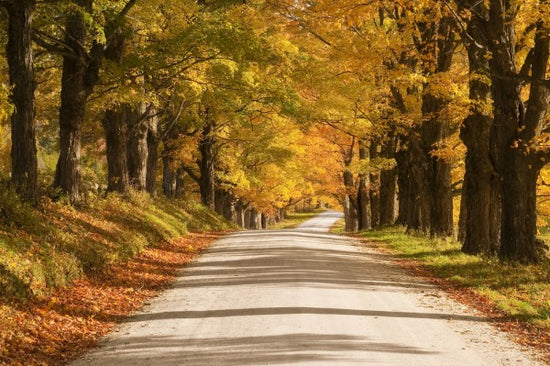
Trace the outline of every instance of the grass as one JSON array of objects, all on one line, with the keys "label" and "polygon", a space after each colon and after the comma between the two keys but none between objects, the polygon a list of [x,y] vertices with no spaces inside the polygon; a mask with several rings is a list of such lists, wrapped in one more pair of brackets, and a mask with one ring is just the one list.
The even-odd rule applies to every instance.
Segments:
[{"label": "grass", "polygon": [[38,208],[34,208],[19,201],[15,194],[8,189],[2,189],[0,193],[0,301],[22,300],[47,295],[54,290],[67,285],[80,277],[100,272],[110,264],[126,262],[140,253],[149,246],[183,236],[189,231],[218,231],[233,228],[226,221],[203,206],[194,202],[171,201],[159,198],[154,199],[145,194],[133,193],[127,199],[111,194],[107,199],[97,198],[89,200],[85,206],[77,209],[62,203],[44,200]]},{"label": "grass", "polygon": [[323,209],[316,209],[310,212],[299,212],[287,213],[285,219],[279,222],[269,226],[269,229],[289,229],[294,228],[306,221],[318,215],[327,210]]},{"label": "grass", "polygon": [[382,229],[361,233],[367,238],[378,243],[383,248],[388,249],[399,257],[416,261],[427,267],[437,276],[451,281],[455,284],[472,289],[490,300],[500,310],[514,319],[523,320],[550,332],[550,259],[536,265],[524,265],[503,263],[493,258],[486,258],[464,254],[460,250],[460,244],[453,240],[433,239],[418,235],[406,235],[402,227],[388,227]]}]

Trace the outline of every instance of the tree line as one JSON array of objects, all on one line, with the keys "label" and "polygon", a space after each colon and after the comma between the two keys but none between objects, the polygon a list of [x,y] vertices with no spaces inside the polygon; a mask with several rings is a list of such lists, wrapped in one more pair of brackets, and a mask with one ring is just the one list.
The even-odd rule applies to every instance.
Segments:
[{"label": "tree line", "polygon": [[136,190],[178,198],[196,194],[204,204],[243,226],[260,228],[283,208],[305,200],[320,200],[343,205],[348,232],[396,223],[433,236],[457,236],[465,253],[488,255],[519,262],[537,262],[543,258],[543,244],[537,238],[537,194],[545,185],[544,176],[548,158],[550,86],[549,73],[550,8],[545,0],[512,1],[378,0],[362,3],[352,1],[228,1],[204,0],[126,1],[73,0],[69,1],[1,0],[7,67],[1,71],[8,87],[0,91],[5,106],[0,116],[11,116],[11,182],[22,197],[32,201],[40,197],[40,164],[49,166],[52,154],[57,153],[51,196],[62,195],[75,205],[82,200],[84,182],[106,180],[106,191],[124,194]]}]

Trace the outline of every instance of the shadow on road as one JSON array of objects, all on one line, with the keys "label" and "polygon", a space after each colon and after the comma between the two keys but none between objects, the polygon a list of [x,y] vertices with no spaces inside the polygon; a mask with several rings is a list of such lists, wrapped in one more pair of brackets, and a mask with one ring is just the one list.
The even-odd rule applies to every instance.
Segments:
[{"label": "shadow on road", "polygon": [[[310,362],[319,361],[334,362],[334,365],[344,363],[349,364],[358,362],[353,356],[355,352],[373,352],[411,354],[435,354],[437,353],[413,347],[390,343],[380,343],[361,337],[338,334],[315,335],[311,334],[283,334],[277,335],[253,337],[184,339],[172,337],[134,337],[125,339],[129,344],[125,346],[123,356],[118,352],[109,350],[102,355],[101,360],[106,364],[119,362],[123,360],[124,365],[138,364],[143,365],[213,365],[236,366],[256,364],[291,364],[305,361]],[[364,358],[357,364],[366,362]]]}]

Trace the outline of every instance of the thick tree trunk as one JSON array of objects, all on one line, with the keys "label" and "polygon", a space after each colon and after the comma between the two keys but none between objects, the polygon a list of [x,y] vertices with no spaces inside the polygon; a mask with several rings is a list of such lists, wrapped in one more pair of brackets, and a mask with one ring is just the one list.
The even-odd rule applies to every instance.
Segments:
[{"label": "thick tree trunk", "polygon": [[213,209],[215,205],[215,139],[213,135],[213,123],[208,122],[204,125],[199,145],[199,150],[201,154],[199,165],[201,175],[199,184],[200,188],[201,197],[203,204]]},{"label": "thick tree trunk", "polygon": [[537,230],[536,223],[536,185],[539,173],[538,169],[534,167],[531,161],[521,154],[511,149],[506,157],[508,167],[502,171],[502,231],[500,256],[506,259],[523,262],[536,262],[540,260],[536,239]]},{"label": "thick tree trunk", "polygon": [[105,133],[106,141],[106,154],[108,166],[108,183],[107,192],[112,192],[127,193],[129,189],[129,180],[127,156],[127,118],[126,114],[127,108],[123,106],[113,110],[106,111],[102,121]]},{"label": "thick tree trunk", "polygon": [[407,205],[407,231],[421,231],[428,234],[431,224],[431,196],[429,192],[427,180],[427,173],[429,168],[429,164],[426,160],[425,155],[415,131],[408,135],[408,146],[407,151],[410,161],[408,166],[409,170],[408,179],[409,177],[409,199]]},{"label": "thick tree trunk", "polygon": [[147,112],[146,107],[143,103],[139,107],[128,112],[128,117],[127,121],[128,125],[128,167],[130,182],[131,186],[136,190],[141,191],[145,190],[147,181],[148,144],[147,142],[147,138],[149,126],[149,121],[146,115]]},{"label": "thick tree trunk", "polygon": [[[497,168],[502,184],[502,218],[500,256],[505,259],[522,262],[536,262],[540,259],[536,239],[536,182],[540,171],[548,157],[532,148],[534,141],[541,133],[550,101],[550,90],[540,83],[531,83],[527,108],[523,105],[522,90],[522,82],[516,78],[504,78],[500,75],[517,75],[515,52],[514,8],[508,3],[491,1],[490,22],[496,31],[495,37],[489,43],[492,54],[489,63],[492,80],[492,90],[494,110],[494,122],[492,126],[492,146]],[[532,50],[532,62],[527,64],[533,80],[542,80],[546,78],[548,64],[550,57],[550,46],[547,25],[542,22],[537,24],[534,46]]]},{"label": "thick tree trunk", "polygon": [[80,7],[83,11],[73,11],[66,15],[65,38],[64,42],[74,53],[63,57],[63,66],[61,84],[61,104],[59,116],[59,123],[60,127],[59,136],[60,155],[57,163],[54,183],[54,187],[59,188],[68,195],[70,202],[75,203],[80,199],[79,189],[81,176],[80,158],[81,152],[81,131],[84,120],[87,101],[99,79],[99,70],[103,55],[104,46],[96,42],[92,46],[91,51],[87,54],[85,49],[88,21],[84,12],[91,13],[93,0],[75,0],[74,3]]},{"label": "thick tree trunk", "polygon": [[422,112],[424,116],[429,116],[422,126],[422,143],[428,166],[426,173],[427,180],[426,185],[430,203],[430,234],[433,236],[452,236],[454,227],[453,224],[453,198],[451,172],[451,167],[450,163],[436,156],[431,153],[438,143],[450,136],[449,126],[447,122],[441,120],[439,114],[444,107],[446,102],[439,98],[428,93],[424,93],[423,98]]},{"label": "thick tree trunk", "polygon": [[32,47],[32,29],[35,0],[15,0],[6,5],[9,18],[7,50],[6,54],[9,68],[10,82],[12,89],[10,99],[14,106],[14,111],[11,117],[11,136],[12,142],[11,155],[12,165],[11,180],[15,186],[17,192],[25,199],[33,201],[37,198],[37,154],[34,117],[35,109],[35,93],[34,59]]},{"label": "thick tree trunk", "polygon": [[[471,44],[468,49],[471,78],[470,83],[470,97],[474,102],[474,107],[462,125],[460,136],[467,148],[466,163],[466,169],[462,192],[461,225],[464,231],[459,239],[463,242],[462,251],[471,254],[496,254],[499,246],[500,232],[501,183],[494,169],[491,154],[491,138],[490,134],[493,121],[491,116],[480,107],[475,107],[477,105],[482,106],[491,102],[491,88],[482,76],[487,73],[488,59],[486,50]],[[475,32],[475,25],[470,25],[470,31]]]}]

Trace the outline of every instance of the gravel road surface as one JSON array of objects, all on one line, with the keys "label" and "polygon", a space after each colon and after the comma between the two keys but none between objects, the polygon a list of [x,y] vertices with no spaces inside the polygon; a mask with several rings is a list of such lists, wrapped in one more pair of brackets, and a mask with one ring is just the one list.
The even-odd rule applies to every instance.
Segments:
[{"label": "gravel road surface", "polygon": [[236,233],[219,240],[195,262],[184,269],[172,288],[156,298],[140,312],[131,317],[94,350],[75,362],[72,366],[109,365],[215,365],[234,366],[257,365],[442,365],[478,366],[485,365],[540,365],[528,351],[515,344],[473,311],[447,298],[445,294],[433,286],[408,274],[392,263],[387,256],[361,246],[347,238],[328,234],[328,228],[342,216],[335,212],[326,212],[295,229]]}]

